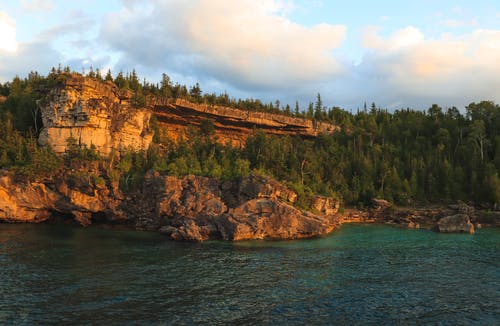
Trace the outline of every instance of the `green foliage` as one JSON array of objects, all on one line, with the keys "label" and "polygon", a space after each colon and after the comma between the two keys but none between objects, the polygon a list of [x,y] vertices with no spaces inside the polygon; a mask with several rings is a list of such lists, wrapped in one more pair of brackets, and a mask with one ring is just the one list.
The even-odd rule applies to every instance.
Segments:
[{"label": "green foliage", "polygon": [[[215,129],[212,120],[203,121],[198,128],[194,127],[176,143],[172,141],[153,117],[150,124],[155,133],[153,145],[146,153],[124,152],[118,158],[114,155],[103,159],[94,148],[81,147],[75,139],[69,139],[69,147],[63,158],[67,168],[79,165],[99,166],[103,171],[90,181],[97,185],[104,181],[119,182],[123,190],[132,191],[139,187],[147,170],[154,169],[163,173],[180,176],[191,174],[203,175],[225,180],[235,179],[256,172],[272,176],[279,180],[289,182],[300,195],[298,206],[306,207],[312,194],[337,195],[349,204],[362,205],[369,203],[373,197],[381,197],[403,205],[418,202],[441,202],[462,200],[493,205],[500,203],[500,107],[492,102],[470,103],[464,115],[456,108],[443,109],[435,104],[425,111],[405,109],[389,113],[374,104],[354,115],[337,107],[326,108],[319,93],[314,103],[310,103],[305,111],[301,111],[297,102],[294,110],[278,101],[265,104],[257,99],[235,99],[226,94],[203,93],[199,84],[190,87],[172,83],[167,74],[163,75],[160,85],[140,81],[135,71],[125,74],[121,72],[114,78],[108,70],[105,79],[134,92],[133,106],[144,106],[146,97],[151,95],[167,98],[182,98],[206,104],[228,106],[244,110],[284,114],[331,122],[341,127],[342,131],[329,135],[321,135],[314,139],[270,136],[256,130],[240,149],[218,143],[214,135]],[[41,100],[45,90],[64,81],[70,68],[53,68],[46,78],[33,71],[26,79],[16,78],[0,86],[0,94],[6,98],[0,105],[0,168],[10,168],[32,178],[53,176],[63,163],[50,149],[37,146],[36,139],[41,123],[36,101]],[[100,72],[91,70],[88,75],[92,78],[101,79]]]},{"label": "green foliage", "polygon": [[67,139],[67,146],[66,151],[64,155],[65,161],[67,165],[71,164],[73,162],[79,164],[83,162],[89,162],[98,161],[102,159],[96,148],[93,144],[89,147],[82,145],[78,144],[78,141],[74,138],[71,137]]},{"label": "green foliage", "polygon": [[23,134],[19,131],[13,128],[12,115],[6,112],[0,120],[0,169],[15,169],[21,174],[31,179],[49,177],[53,176],[60,166],[60,160],[50,148],[42,147],[38,146],[36,139],[32,134]]}]

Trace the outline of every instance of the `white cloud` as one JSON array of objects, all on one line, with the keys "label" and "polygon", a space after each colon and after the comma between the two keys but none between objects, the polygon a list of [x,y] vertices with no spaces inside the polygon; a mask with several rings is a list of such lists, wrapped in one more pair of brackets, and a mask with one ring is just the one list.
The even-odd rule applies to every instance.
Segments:
[{"label": "white cloud", "polygon": [[138,6],[136,1],[128,0],[120,12],[108,16],[102,27],[102,38],[123,54],[123,62],[136,62],[151,67],[173,66],[177,73],[210,76],[239,86],[264,88],[268,87],[285,88],[293,84],[325,80],[343,72],[342,66],[337,62],[332,52],[342,44],[346,33],[346,27],[337,25],[319,24],[308,28],[290,20],[285,16],[292,6],[291,2],[260,0],[225,1],[221,0],[201,0],[187,1],[177,0],[151,1],[146,5]]},{"label": "white cloud", "polygon": [[22,77],[27,76],[30,71],[37,71],[43,74],[46,74],[52,66],[57,66],[58,62],[62,62],[60,53],[54,50],[51,46],[44,42],[34,42],[32,43],[20,43],[16,52],[0,52],[0,81],[4,82],[9,80],[14,76],[18,75]]},{"label": "white cloud", "polygon": [[378,51],[383,52],[389,52],[405,48],[419,43],[424,40],[424,36],[422,32],[413,26],[410,26],[403,29],[397,31],[390,36],[385,39],[378,34],[378,27],[367,27],[363,36],[363,45],[367,48]]},{"label": "white cloud", "polygon": [[4,12],[0,12],[0,52],[2,51],[15,52],[17,49],[16,32],[16,28],[15,21],[11,18]]},{"label": "white cloud", "polygon": [[426,38],[417,28],[408,27],[394,33],[387,37],[381,37],[372,29],[367,31],[364,37],[364,45],[371,51],[366,54],[361,65],[354,70],[358,82],[365,85],[366,89],[371,90],[387,103],[399,102],[419,104],[430,101],[444,104],[461,106],[473,101],[486,99],[500,102],[500,64],[500,30],[491,30],[479,29],[467,34],[456,36],[446,33],[435,39]]},{"label": "white cloud", "polygon": [[54,9],[54,5],[52,1],[50,0],[22,0],[21,2],[23,10],[29,11],[32,12],[36,12],[51,11]]},{"label": "white cloud", "polygon": [[450,19],[449,19],[442,21],[441,24],[447,27],[453,28],[466,27],[473,27],[478,25],[478,21],[476,19],[464,20]]}]

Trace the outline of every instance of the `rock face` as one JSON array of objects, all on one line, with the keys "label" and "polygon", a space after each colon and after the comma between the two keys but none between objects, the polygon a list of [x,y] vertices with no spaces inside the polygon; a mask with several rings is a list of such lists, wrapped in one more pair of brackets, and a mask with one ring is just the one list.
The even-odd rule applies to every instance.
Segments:
[{"label": "rock face", "polygon": [[329,233],[338,224],[335,215],[315,214],[301,211],[291,205],[298,195],[273,179],[257,176],[250,176],[238,181],[220,181],[204,177],[188,176],[181,178],[165,176],[150,172],[145,179],[142,191],[126,198],[111,185],[95,185],[84,182],[69,182],[64,175],[56,186],[39,183],[14,182],[12,174],[3,174],[0,178],[0,221],[9,222],[31,222],[36,223],[62,216],[67,220],[73,220],[84,226],[97,222],[131,224],[140,229],[157,230],[165,234],[173,240],[200,241],[211,239],[236,240],[257,239],[294,239],[311,237]]},{"label": "rock face", "polygon": [[340,202],[337,200],[333,198],[324,196],[317,196],[315,197],[314,197],[311,204],[311,208],[323,214],[330,215],[336,214],[338,211],[340,207]]},{"label": "rock face", "polygon": [[464,214],[457,214],[455,215],[447,216],[440,219],[437,224],[439,232],[448,233],[467,233],[474,234],[475,231],[474,226],[471,222],[468,215]]},{"label": "rock face", "polygon": [[284,135],[297,135],[308,138],[316,137],[322,133],[333,133],[340,128],[331,124],[277,114],[247,111],[219,106],[193,103],[183,99],[171,99],[149,96],[142,108],[133,108],[133,92],[117,88],[112,82],[102,82],[76,74],[67,74],[62,84],[53,88],[38,104],[42,115],[43,125],[39,138],[40,144],[49,144],[58,153],[62,153],[66,150],[68,138],[74,138],[78,144],[89,146],[94,145],[101,154],[107,155],[114,150],[119,151],[128,148],[135,150],[147,149],[152,139],[149,123],[151,112],[155,115],[161,128],[172,140],[177,141],[187,132],[190,126],[198,127],[206,120],[212,121],[216,140],[222,143],[229,143],[236,146],[242,146],[248,137],[257,129],[269,134]]},{"label": "rock face", "polygon": [[57,216],[65,216],[72,218],[80,224],[85,226],[91,224],[93,219],[97,219],[104,214],[107,222],[128,222],[128,218],[120,208],[120,195],[116,196],[110,188],[103,186],[98,187],[71,182],[71,186],[62,175],[61,180],[55,185],[36,182],[17,182],[12,174],[3,172],[0,176],[0,221],[11,222],[26,222],[35,223],[42,222]]},{"label": "rock face", "polygon": [[155,198],[149,202],[155,207],[154,213],[150,215],[148,225],[152,225],[171,238],[176,240],[199,241],[211,239],[237,240],[258,239],[293,239],[311,237],[329,233],[337,224],[334,215],[316,215],[298,210],[291,205],[297,199],[297,194],[274,180],[258,176],[250,176],[234,182],[218,182],[209,178],[189,176],[182,179],[150,175],[146,179],[145,198]]},{"label": "rock face", "polygon": [[154,110],[154,114],[157,118],[161,127],[165,130],[170,138],[177,140],[188,128],[188,126],[199,126],[203,121],[208,120],[212,121],[215,129],[215,135],[220,142],[225,143],[229,143],[235,146],[239,146],[243,145],[248,137],[257,129],[269,134],[282,135],[298,135],[307,138],[313,138],[322,133],[330,134],[340,129],[339,127],[328,123],[320,122],[277,114],[266,113],[262,112],[247,111],[214,105],[197,104],[181,99],[162,101],[158,99],[150,101]]},{"label": "rock face", "polygon": [[133,95],[130,91],[119,90],[112,82],[101,82],[75,74],[68,74],[63,84],[50,90],[44,98],[38,102],[43,122],[43,126],[39,138],[39,143],[43,145],[49,144],[56,153],[64,153],[67,147],[69,138],[74,139],[77,144],[89,146],[94,145],[101,154],[108,155],[114,150],[121,151],[125,149],[144,150],[148,148],[153,136],[149,128],[149,122],[151,115],[150,110],[144,108],[140,109],[133,108],[131,103]]}]

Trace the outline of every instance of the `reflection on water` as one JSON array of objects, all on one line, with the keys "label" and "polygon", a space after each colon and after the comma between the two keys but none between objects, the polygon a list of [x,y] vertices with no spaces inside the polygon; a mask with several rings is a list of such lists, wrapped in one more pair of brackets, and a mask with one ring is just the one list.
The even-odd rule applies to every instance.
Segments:
[{"label": "reflection on water", "polygon": [[202,323],[257,324],[330,324],[389,323],[500,324],[500,229],[482,229],[475,235],[445,235],[426,231],[404,230],[374,225],[346,225],[328,237],[309,240],[289,241],[210,242],[198,244],[172,242],[154,233],[108,230],[94,228],[82,229],[74,226],[12,225],[0,224],[0,324],[55,324],[79,322],[97,324],[147,323],[184,324]]}]

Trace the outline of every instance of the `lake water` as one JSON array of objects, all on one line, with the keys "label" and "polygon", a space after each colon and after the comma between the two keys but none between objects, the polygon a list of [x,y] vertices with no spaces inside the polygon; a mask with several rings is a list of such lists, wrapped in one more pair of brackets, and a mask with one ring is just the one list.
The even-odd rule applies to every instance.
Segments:
[{"label": "lake water", "polygon": [[172,242],[155,233],[46,225],[0,225],[0,324],[42,325],[59,324],[163,324],[167,325],[216,324],[309,324],[435,324],[452,325],[469,324],[500,325],[500,229],[480,229],[476,235],[440,234],[422,230],[406,230],[378,225],[346,225],[324,238],[295,241],[208,242],[199,244]]}]

